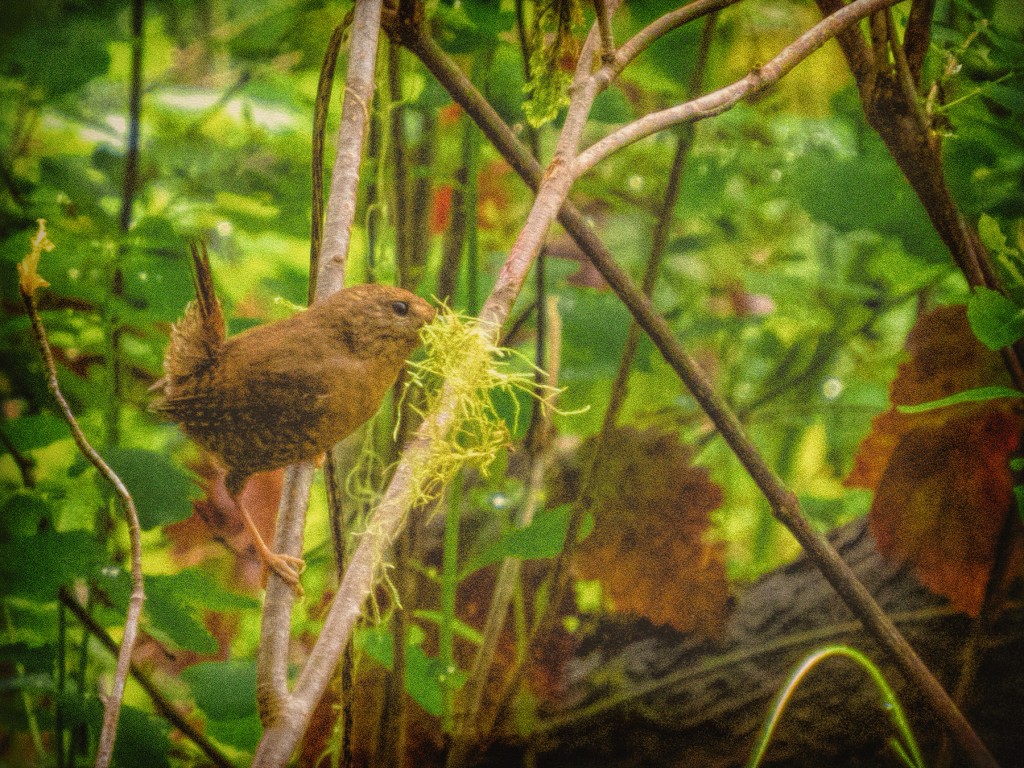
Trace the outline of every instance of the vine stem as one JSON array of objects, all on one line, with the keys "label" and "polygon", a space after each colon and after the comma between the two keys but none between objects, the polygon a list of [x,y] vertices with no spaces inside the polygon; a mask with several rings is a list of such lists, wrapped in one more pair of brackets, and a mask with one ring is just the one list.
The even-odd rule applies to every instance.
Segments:
[{"label": "vine stem", "polygon": [[60,388],[55,362],[45,329],[40,317],[34,296],[35,289],[47,285],[36,273],[36,264],[41,250],[53,250],[53,244],[47,238],[44,220],[40,220],[38,232],[33,242],[33,250],[37,261],[32,264],[30,255],[19,267],[21,277],[19,288],[46,371],[48,386],[80,452],[92,464],[114,489],[124,508],[130,540],[130,576],[132,585],[121,648],[118,654],[115,675],[111,692],[104,698],[104,714],[95,764],[96,768],[106,768],[111,762],[123,696],[145,597],[141,561],[141,530],[133,497],[121,479],[90,444]]},{"label": "vine stem", "polygon": [[924,760],[903,709],[894,691],[876,665],[863,653],[847,645],[830,645],[813,652],[803,659],[792,672],[787,682],[779,692],[757,740],[747,768],[759,768],[768,749],[772,737],[786,707],[792,699],[796,689],[814,667],[831,657],[845,657],[853,661],[866,671],[878,690],[883,708],[888,714],[897,733],[904,739],[904,744],[893,738],[889,743],[911,768],[924,768]]}]

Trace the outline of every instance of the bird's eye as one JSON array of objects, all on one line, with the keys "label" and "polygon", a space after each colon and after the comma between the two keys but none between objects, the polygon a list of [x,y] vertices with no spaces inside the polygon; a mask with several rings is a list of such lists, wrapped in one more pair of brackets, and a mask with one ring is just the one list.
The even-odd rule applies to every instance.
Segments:
[{"label": "bird's eye", "polygon": [[391,306],[393,310],[397,315],[402,316],[406,316],[409,311],[409,304],[404,301],[394,301]]}]

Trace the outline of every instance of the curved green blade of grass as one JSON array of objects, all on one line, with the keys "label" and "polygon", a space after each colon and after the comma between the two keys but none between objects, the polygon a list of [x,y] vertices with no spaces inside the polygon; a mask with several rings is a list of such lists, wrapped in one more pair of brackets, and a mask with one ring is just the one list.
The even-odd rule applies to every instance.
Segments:
[{"label": "curved green blade of grass", "polygon": [[881,706],[889,715],[902,742],[894,736],[889,743],[894,751],[909,768],[924,768],[925,763],[906,716],[894,692],[877,666],[860,651],[846,645],[829,645],[812,652],[800,662],[791,674],[786,684],[777,695],[771,711],[766,720],[747,764],[747,768],[758,768],[767,750],[774,732],[796,689],[813,668],[823,661],[833,656],[844,656],[854,661],[866,670],[881,694]]}]

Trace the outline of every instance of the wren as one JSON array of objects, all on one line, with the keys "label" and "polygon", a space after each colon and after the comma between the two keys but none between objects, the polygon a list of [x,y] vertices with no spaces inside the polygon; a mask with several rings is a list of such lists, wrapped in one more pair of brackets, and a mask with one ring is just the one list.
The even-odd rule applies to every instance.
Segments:
[{"label": "wren", "polygon": [[419,342],[419,329],[434,318],[435,310],[419,296],[400,288],[374,284],[357,285],[340,291],[289,318],[254,327],[227,339],[223,310],[216,295],[205,245],[191,246],[196,297],[173,328],[164,360],[164,376],[152,388],[162,393],[151,408],[177,422],[188,437],[213,454],[227,472],[226,485],[265,564],[301,595],[299,575],[304,567],[303,560],[270,550],[238,498],[251,474],[317,458],[373,416]]}]

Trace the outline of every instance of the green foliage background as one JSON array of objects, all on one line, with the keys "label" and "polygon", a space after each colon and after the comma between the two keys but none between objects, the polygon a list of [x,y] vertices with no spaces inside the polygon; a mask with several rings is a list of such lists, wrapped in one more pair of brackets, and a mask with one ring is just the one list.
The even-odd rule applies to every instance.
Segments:
[{"label": "green foliage background", "polygon": [[[0,722],[24,744],[32,732],[52,732],[56,699],[86,743],[96,736],[101,710],[94,685],[112,666],[109,656],[58,609],[58,588],[90,585],[94,617],[116,638],[127,606],[126,532],[112,496],[76,451],[50,400],[16,287],[14,264],[24,256],[37,218],[45,218],[56,249],[39,268],[52,287],[42,296],[42,317],[61,360],[61,384],[85,430],[132,490],[145,528],[145,631],[168,652],[192,661],[160,680],[174,700],[194,704],[215,742],[242,760],[258,741],[253,656],[258,639],[258,595],[237,593],[226,556],[183,570],[172,558],[164,527],[187,518],[200,491],[193,470],[197,452],[176,429],[147,413],[148,386],[159,377],[168,328],[191,297],[185,242],[198,236],[208,240],[232,332],[285,315],[306,300],[312,111],[323,50],[348,3],[151,0],[146,7],[139,183],[127,232],[120,228],[131,57],[128,8],[110,0],[48,0],[7,7],[0,39],[0,278],[4,311],[0,328],[2,429],[8,449],[0,460],[0,664],[3,671]],[[764,97],[698,126],[655,299],[681,341],[695,351],[817,524],[826,529],[863,513],[870,499],[841,485],[872,416],[884,409],[904,339],[922,302],[965,301],[967,290],[922,208],[863,115],[837,46],[830,44]],[[969,221],[989,216],[1014,249],[1021,250],[1024,161],[1024,43],[1013,0],[970,3],[940,1],[926,77],[942,83],[947,176]],[[669,426],[695,445],[727,498],[713,534],[726,545],[730,575],[749,580],[795,555],[753,485],[646,339],[635,362],[622,423]],[[564,322],[559,432],[585,438],[601,424],[630,316],[612,295],[574,277],[579,262],[551,257],[547,277]],[[640,275],[675,142],[661,134],[620,152],[577,184],[574,193],[621,264]],[[434,7],[435,37],[467,67],[506,121],[525,125],[523,73],[511,4],[471,1]],[[817,18],[810,4],[759,0],[723,12],[709,62],[708,88],[724,85],[773,53]],[[700,27],[691,26],[656,44],[595,106],[590,136],[679,99],[691,72]],[[451,103],[435,82],[407,56],[402,91],[405,137],[412,146],[433,141],[434,162],[412,169],[434,189],[455,183],[462,123],[429,132],[430,119]],[[192,746],[169,740],[169,726],[139,689],[130,684],[116,759],[126,766],[188,764]],[[485,295],[529,206],[527,188],[506,172],[480,188],[501,206],[479,229],[480,296]],[[495,526],[480,525],[466,562],[474,569],[506,555],[552,557],[565,535],[564,516],[557,508],[540,516],[532,533],[502,536]],[[307,535],[306,607],[295,612],[296,631],[317,631],[316,598],[331,584],[330,543],[321,489],[316,490]],[[440,711],[439,670],[414,637],[408,684],[415,701],[433,715]],[[470,497],[480,519],[522,501],[521,482],[497,472]],[[386,226],[374,254],[377,280],[394,280],[395,212],[411,202],[384,192],[379,208]],[[660,1],[633,4],[615,20],[619,40],[671,7]],[[364,280],[368,263],[368,211],[362,210],[354,237],[349,280]],[[377,663],[389,665],[391,635],[368,628],[358,646]],[[430,237],[420,294],[434,293],[443,235]],[[226,616],[239,627],[226,648],[208,628],[210,614]],[[388,146],[365,164],[364,183],[388,178]],[[84,669],[57,684],[62,653]],[[559,118],[539,134],[543,154],[550,151]],[[27,486],[10,449],[33,460]],[[496,152],[483,146],[481,167],[500,173]],[[381,95],[374,114],[387,122],[396,106]],[[552,251],[567,250],[565,236],[555,231]],[[465,275],[454,304],[468,304]]]}]

